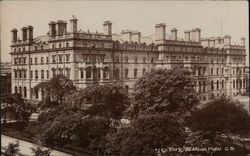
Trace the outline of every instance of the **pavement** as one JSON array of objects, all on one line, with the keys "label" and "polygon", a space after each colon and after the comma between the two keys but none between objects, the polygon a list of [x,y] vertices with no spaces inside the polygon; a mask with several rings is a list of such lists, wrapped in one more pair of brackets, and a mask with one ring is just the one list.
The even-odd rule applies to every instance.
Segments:
[{"label": "pavement", "polygon": [[[19,149],[20,149],[19,153],[20,153],[27,156],[32,156],[33,154],[31,149],[30,148],[34,146],[34,144],[30,142],[25,141],[17,139],[3,135],[1,135],[1,150],[3,147],[7,147],[9,143],[14,141],[19,140],[19,145],[20,143]],[[73,155],[65,153],[60,151],[54,150],[52,150],[51,155],[52,156],[73,156]]]}]

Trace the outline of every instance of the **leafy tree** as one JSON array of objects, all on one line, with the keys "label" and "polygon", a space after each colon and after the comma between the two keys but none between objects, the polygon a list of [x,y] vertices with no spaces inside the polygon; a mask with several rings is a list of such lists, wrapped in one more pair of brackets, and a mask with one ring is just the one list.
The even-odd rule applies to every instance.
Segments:
[{"label": "leafy tree", "polygon": [[191,76],[190,77],[190,72],[180,68],[172,69],[169,70],[165,69],[161,69],[153,70],[142,77],[136,82],[134,89],[133,104],[129,111],[130,115],[134,118],[140,114],[157,113],[165,113],[180,112],[180,114],[186,115],[192,111],[199,102],[196,96],[193,85],[192,86],[193,80]]},{"label": "leafy tree", "polygon": [[[246,155],[247,151],[244,140],[243,140],[246,135],[249,135],[250,129],[250,117],[245,109],[243,104],[241,102],[232,100],[231,98],[222,96],[216,99],[205,104],[198,109],[192,114],[189,125],[191,130],[188,134],[186,141],[188,145],[199,147],[204,146],[234,146],[239,155]],[[211,150],[210,155],[215,154]],[[250,150],[248,148],[248,153]]]},{"label": "leafy tree", "polygon": [[41,108],[46,108],[56,106],[61,104],[64,102],[65,102],[66,95],[67,95],[75,91],[76,91],[76,89],[72,81],[65,76],[63,75],[58,75],[54,77],[49,81],[47,82],[42,82],[35,86],[34,89],[36,92],[40,89],[44,90],[44,98],[42,102],[40,104]]},{"label": "leafy tree", "polygon": [[36,145],[33,147],[31,147],[32,152],[34,155],[32,156],[50,156],[50,154],[52,150],[48,148],[46,148],[40,145]]},{"label": "leafy tree", "polygon": [[25,102],[23,98],[22,98],[20,94],[16,93],[12,94],[9,94],[3,97],[2,96],[1,102],[2,100],[2,109],[6,114],[9,113],[14,114],[17,121],[18,122],[22,122],[22,124],[27,124],[29,120],[30,115],[34,112],[35,108],[29,103]]},{"label": "leafy tree", "polygon": [[208,139],[208,142],[213,145],[217,143],[215,139],[219,137],[217,136],[225,135],[229,136],[230,134],[239,135],[246,135],[250,130],[250,117],[244,107],[239,101],[235,101],[228,97],[221,97],[219,98],[207,103],[199,109],[198,109],[194,112],[190,121],[190,127],[192,131],[198,131],[202,132],[203,138]]},{"label": "leafy tree", "polygon": [[20,151],[19,147],[20,145],[18,140],[15,142],[11,142],[9,143],[7,148],[5,152],[6,155],[13,156],[18,155],[16,154]]},{"label": "leafy tree", "polygon": [[153,70],[142,77],[136,82],[131,106],[127,112],[131,122],[128,126],[120,128],[115,134],[110,134],[108,137],[107,151],[110,153],[121,154],[125,156],[130,155],[154,155],[154,149],[168,146],[181,145],[185,143],[185,134],[184,130],[186,117],[192,112],[199,102],[196,96],[192,83],[192,79],[189,72],[180,68],[168,70],[166,69],[161,69]]},{"label": "leafy tree", "polygon": [[89,86],[84,89],[79,91],[74,94],[72,94],[67,97],[68,101],[68,104],[76,108],[75,110],[77,110],[81,109],[84,113],[85,114],[92,116],[102,116],[107,118],[108,119],[120,120],[123,115],[124,110],[125,111],[128,106],[129,102],[128,96],[125,90],[121,85],[109,84],[100,85],[96,84],[94,84]]},{"label": "leafy tree", "polygon": [[155,155],[155,148],[164,148],[168,146],[176,146],[176,145],[180,146],[184,144],[185,140],[185,136],[182,127],[181,122],[178,122],[178,116],[171,114],[155,114],[153,115],[141,115],[135,120],[133,120],[130,126],[126,126],[119,128],[117,134],[110,134],[108,137],[107,152],[114,154],[120,154],[123,156],[135,156],[139,155],[144,156],[150,156]]}]

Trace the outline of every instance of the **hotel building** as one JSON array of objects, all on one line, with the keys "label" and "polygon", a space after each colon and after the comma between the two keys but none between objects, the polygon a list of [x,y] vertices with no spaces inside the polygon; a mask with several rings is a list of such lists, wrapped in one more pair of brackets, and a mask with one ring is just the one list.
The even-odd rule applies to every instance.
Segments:
[{"label": "hotel building", "polygon": [[119,81],[123,84],[125,88],[131,91],[136,80],[144,74],[152,69],[159,68],[165,68],[170,69],[176,67],[181,67],[191,70],[193,75],[195,87],[201,101],[205,101],[210,100],[217,96],[224,95],[236,95],[245,92],[248,85],[248,79],[246,73],[246,59],[245,38],[241,38],[241,45],[232,45],[230,36],[205,38],[201,38],[201,29],[197,28],[190,30],[184,31],[184,39],[179,38],[177,35],[178,30],[174,28],[170,30],[170,34],[166,33],[166,25],[162,23],[155,25],[155,32],[153,36],[144,37],[137,31],[124,30],[119,34],[112,34],[112,23],[108,21],[103,22],[103,33],[93,32],[79,30],[77,26],[78,19],[74,16],[70,19],[68,27],[66,21],[59,20],[49,22],[48,26],[49,30],[47,34],[42,36],[33,37],[33,27],[29,26],[21,28],[21,38],[19,38],[17,29],[12,30],[11,56],[12,68],[12,92],[19,92],[24,98],[34,100],[40,100],[43,95],[43,90],[36,92],[33,91],[34,86],[41,82],[47,81],[57,74],[63,74],[72,80],[78,89],[94,83],[104,84],[113,81]]}]

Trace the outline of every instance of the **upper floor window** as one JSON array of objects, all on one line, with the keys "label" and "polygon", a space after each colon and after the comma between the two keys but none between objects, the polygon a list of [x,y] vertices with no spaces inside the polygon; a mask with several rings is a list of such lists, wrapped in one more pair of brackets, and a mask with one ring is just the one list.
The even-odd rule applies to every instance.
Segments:
[{"label": "upper floor window", "polygon": [[35,79],[38,79],[38,70],[35,70]]},{"label": "upper floor window", "polygon": [[62,48],[62,44],[60,42],[59,44],[59,48]]},{"label": "upper floor window", "polygon": [[69,47],[69,43],[67,41],[66,46],[67,47]]},{"label": "upper floor window", "polygon": [[14,52],[16,52],[16,48],[14,48]]},{"label": "upper floor window", "polygon": [[69,79],[70,77],[70,69],[67,69],[66,71],[66,75]]},{"label": "upper floor window", "polygon": [[135,56],[134,58],[134,62],[137,63],[138,61],[138,57]]},{"label": "upper floor window", "polygon": [[146,63],[146,57],[143,57],[143,63]]},{"label": "upper floor window", "polygon": [[56,48],[55,47],[55,44],[52,44],[52,49]]},{"label": "upper floor window", "polygon": [[151,63],[154,63],[154,57],[151,58]]},{"label": "upper floor window", "polygon": [[219,68],[217,68],[217,75],[219,75]]},{"label": "upper floor window", "polygon": [[219,89],[219,80],[217,80],[217,89]]},{"label": "upper floor window", "polygon": [[35,51],[37,51],[37,46],[35,46]]},{"label": "upper floor window", "polygon": [[211,75],[213,75],[213,68],[211,68]]},{"label": "upper floor window", "polygon": [[135,69],[134,70],[134,76],[136,79],[137,75],[137,71],[139,70]]},{"label": "upper floor window", "polygon": [[37,61],[37,57],[35,57],[35,64],[39,63]]},{"label": "upper floor window", "polygon": [[125,78],[128,78],[128,74],[129,70],[127,69],[125,69]]},{"label": "upper floor window", "polygon": [[45,63],[44,62],[44,58],[42,56],[41,58],[41,64]]},{"label": "upper floor window", "polygon": [[64,55],[58,55],[59,61],[61,64],[62,62],[62,56]]},{"label": "upper floor window", "polygon": [[56,61],[56,55],[52,55],[52,62],[55,63]]},{"label": "upper floor window", "polygon": [[32,64],[32,58],[30,58],[30,64]]},{"label": "upper floor window", "polygon": [[70,56],[70,54],[66,54],[66,62],[69,62]]},{"label": "upper floor window", "polygon": [[46,63],[49,63],[49,57],[46,57]]},{"label": "upper floor window", "polygon": [[211,90],[215,89],[214,88],[214,85],[212,80],[211,82]]},{"label": "upper floor window", "polygon": [[142,71],[142,72],[144,75],[146,71],[145,67]]},{"label": "upper floor window", "polygon": [[31,69],[30,74],[30,79],[34,78],[33,77],[33,71]]},{"label": "upper floor window", "polygon": [[115,58],[114,62],[119,62],[119,56],[115,56]]},{"label": "upper floor window", "polygon": [[49,70],[47,70],[47,79],[49,79]]},{"label": "upper floor window", "polygon": [[44,70],[41,70],[41,79],[44,79]]},{"label": "upper floor window", "polygon": [[23,53],[25,51],[25,47],[23,47]]},{"label": "upper floor window", "polygon": [[43,50],[43,45],[41,45],[41,50]]},{"label": "upper floor window", "polygon": [[128,63],[128,56],[125,56],[125,62]]}]

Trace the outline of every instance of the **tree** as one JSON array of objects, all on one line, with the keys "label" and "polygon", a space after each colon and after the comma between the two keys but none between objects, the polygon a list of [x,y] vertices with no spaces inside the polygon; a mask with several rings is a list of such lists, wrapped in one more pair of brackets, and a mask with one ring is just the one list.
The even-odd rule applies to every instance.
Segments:
[{"label": "tree", "polygon": [[75,110],[77,110],[81,109],[84,113],[85,114],[92,116],[102,116],[107,118],[108,119],[120,120],[123,115],[123,113],[129,105],[129,101],[128,96],[124,88],[119,84],[107,84],[101,85],[97,84],[93,84],[79,91],[74,94],[72,94],[67,97],[68,101],[68,104],[76,108]]},{"label": "tree", "polygon": [[16,154],[20,151],[19,147],[20,145],[18,140],[15,142],[11,142],[9,143],[7,148],[5,152],[6,155],[13,156],[18,155]]},{"label": "tree", "polygon": [[72,81],[65,76],[63,75],[58,75],[54,77],[49,81],[47,82],[42,82],[35,86],[34,89],[36,93],[39,89],[44,90],[44,98],[42,102],[40,104],[41,108],[51,107],[56,106],[59,104],[60,105],[64,102],[65,102],[66,95],[67,95],[75,91],[76,91],[76,89]]},{"label": "tree", "polygon": [[9,94],[3,97],[2,96],[1,102],[2,100],[2,109],[6,114],[9,113],[14,114],[17,121],[17,122],[21,122],[23,124],[27,124],[29,120],[29,118],[32,113],[35,109],[30,103],[25,102],[23,98],[22,98],[20,94],[16,93],[12,94]]},{"label": "tree", "polygon": [[250,117],[241,102],[232,100],[231,98],[222,96],[205,104],[195,111],[192,115],[189,124],[191,131],[187,140],[188,145],[201,146],[218,146],[234,145],[239,146],[234,143],[241,142],[241,138],[248,134],[250,131]]},{"label": "tree", "polygon": [[108,153],[117,154],[123,156],[138,156],[136,155],[145,156],[150,156],[155,155],[155,148],[165,148],[168,146],[174,146],[178,145],[178,148],[184,144],[185,140],[184,130],[176,115],[172,114],[156,114],[152,115],[150,114],[148,115],[141,115],[135,120],[133,120],[130,126],[125,126],[118,129],[117,133],[108,135],[108,143],[106,149]]},{"label": "tree", "polygon": [[136,82],[134,89],[133,104],[129,111],[130,117],[135,117],[140,114],[157,113],[165,113],[180,112],[180,114],[186,115],[192,111],[199,102],[196,96],[193,85],[193,80],[191,76],[190,77],[190,72],[180,68],[172,69],[169,70],[165,69],[161,69],[153,70],[142,77]]},{"label": "tree", "polygon": [[199,103],[198,99],[196,98],[196,94],[192,85],[192,79],[190,76],[190,72],[182,69],[173,69],[169,70],[165,69],[156,69],[158,70],[153,70],[142,77],[135,83],[134,92],[132,99],[132,104],[127,113],[132,123],[123,128],[118,129],[117,133],[108,135],[108,146],[107,151],[110,153],[121,154],[125,156],[130,155],[155,155],[155,148],[165,148],[166,146],[183,145],[185,142],[185,120]]},{"label": "tree", "polygon": [[36,145],[33,147],[31,147],[32,152],[34,155],[32,156],[50,156],[50,154],[52,150],[48,148],[46,148],[40,145]]}]

